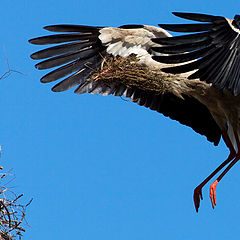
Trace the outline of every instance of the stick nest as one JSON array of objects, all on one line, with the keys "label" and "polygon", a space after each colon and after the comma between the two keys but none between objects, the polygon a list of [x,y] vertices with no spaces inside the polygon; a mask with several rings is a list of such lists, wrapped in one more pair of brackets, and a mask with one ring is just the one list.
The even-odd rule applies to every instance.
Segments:
[{"label": "stick nest", "polygon": [[[0,173],[0,240],[4,240],[21,239],[22,235],[22,233],[26,231],[25,230],[22,226],[25,218],[25,213],[26,207],[30,204],[31,200],[28,204],[24,205],[19,203],[20,198],[24,195],[23,194],[19,195],[17,195],[6,186],[13,180],[11,177],[12,176],[11,171],[6,172],[8,173]],[[0,167],[1,171],[3,167]]]},{"label": "stick nest", "polygon": [[155,70],[149,69],[149,67],[139,64],[138,65],[139,58],[138,60],[135,56],[132,56],[125,58],[109,57],[104,59],[102,63],[101,68],[96,71],[96,72],[91,75],[90,81],[100,81],[106,84],[111,84],[112,82],[116,83],[116,82],[124,84],[126,87],[130,88],[135,87],[146,92],[152,92],[157,94],[166,92],[167,91],[172,91],[172,80],[176,80],[176,79],[180,80],[184,79],[184,78],[162,72],[160,69]]}]

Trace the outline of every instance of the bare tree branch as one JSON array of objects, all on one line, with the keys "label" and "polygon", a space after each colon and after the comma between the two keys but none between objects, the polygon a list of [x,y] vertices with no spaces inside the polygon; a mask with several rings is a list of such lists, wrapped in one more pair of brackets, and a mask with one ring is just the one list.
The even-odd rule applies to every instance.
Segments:
[{"label": "bare tree branch", "polygon": [[12,170],[8,170],[10,171],[0,173],[0,240],[10,240],[21,239],[22,235],[25,230],[22,225],[27,226],[25,225],[29,225],[24,221],[26,213],[25,214],[26,207],[30,204],[32,200],[30,202],[26,204],[20,204],[19,201],[22,198],[23,194],[18,195],[9,188],[8,186],[14,177],[12,173],[11,174]]}]

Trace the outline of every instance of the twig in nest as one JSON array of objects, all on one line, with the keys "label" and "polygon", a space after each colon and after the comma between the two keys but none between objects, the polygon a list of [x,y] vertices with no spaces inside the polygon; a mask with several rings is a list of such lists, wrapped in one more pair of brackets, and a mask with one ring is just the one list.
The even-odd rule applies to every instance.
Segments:
[{"label": "twig in nest", "polygon": [[[7,173],[3,173],[0,179],[1,180],[0,185],[0,240],[3,239],[12,239],[21,239],[22,234],[26,230],[21,226],[25,218],[25,213],[26,207],[30,204],[32,200],[27,204],[24,205],[19,203],[19,199],[23,196],[23,194],[17,195],[7,187],[7,184],[2,182],[11,174],[9,170]],[[11,180],[6,179],[7,181],[5,182],[9,183]]]},{"label": "twig in nest", "polygon": [[101,67],[96,71],[92,73],[91,78],[90,76],[89,81],[100,81],[106,85],[110,85],[114,82],[116,84],[122,84],[128,88],[136,88],[148,92],[159,94],[159,92],[163,93],[166,91],[172,91],[172,88],[176,79],[180,81],[184,79],[183,77],[174,75],[174,76],[170,74],[162,72],[161,69],[153,70],[144,65],[138,63],[139,59],[135,56],[130,56],[126,58],[110,57],[105,58],[103,62]]}]

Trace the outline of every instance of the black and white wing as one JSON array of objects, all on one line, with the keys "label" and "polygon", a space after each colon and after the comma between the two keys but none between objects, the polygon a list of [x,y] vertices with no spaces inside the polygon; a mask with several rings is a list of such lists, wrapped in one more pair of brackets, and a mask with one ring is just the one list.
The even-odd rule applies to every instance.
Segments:
[{"label": "black and white wing", "polygon": [[195,99],[185,96],[183,99],[170,92],[163,92],[155,93],[139,89],[135,87],[128,87],[121,83],[117,82],[112,82],[107,84],[103,81],[97,81],[89,80],[92,70],[100,68],[105,57],[112,56],[125,58],[133,54],[139,59],[138,64],[142,64],[146,66],[150,69],[155,68],[160,69],[161,64],[152,59],[152,47],[160,46],[151,39],[158,38],[164,38],[172,36],[167,31],[153,26],[139,25],[125,25],[118,28],[106,27],[95,27],[76,25],[55,25],[45,27],[46,30],[60,33],[57,34],[31,39],[29,43],[40,45],[56,44],[55,46],[39,51],[31,55],[31,59],[43,60],[35,66],[39,69],[45,69],[56,68],[41,78],[41,82],[47,83],[61,79],[63,79],[51,89],[56,92],[61,92],[77,86],[75,93],[86,93],[107,95],[124,96],[129,98],[138,104],[159,112],[185,125],[189,126],[196,132],[206,136],[208,140],[217,145],[221,136],[221,131],[213,119],[207,108]]},{"label": "black and white wing", "polygon": [[189,79],[199,79],[208,83],[212,83],[217,88],[225,90],[230,90],[236,97],[240,92],[240,16],[238,15],[232,20],[219,16],[215,16],[195,13],[182,13],[174,12],[173,14],[179,17],[190,20],[201,22],[196,24],[160,24],[161,27],[167,30],[178,32],[187,32],[191,34],[162,39],[155,39],[154,42],[166,45],[165,47],[154,48],[154,50],[160,53],[166,53],[170,56],[164,56],[154,57],[155,60],[164,63],[181,63],[180,65],[162,69],[164,72],[171,73],[182,73],[197,70],[189,76]]},{"label": "black and white wing", "polygon": [[126,57],[132,54],[136,55],[139,59],[139,64],[145,64],[151,66],[160,64],[151,58],[151,55],[149,54],[150,48],[158,45],[151,41],[152,38],[161,37],[165,37],[172,36],[159,27],[139,25],[124,25],[119,28],[107,27],[96,27],[77,25],[55,25],[44,27],[48,31],[64,33],[40,37],[29,40],[30,43],[39,45],[58,44],[58,45],[37,52],[31,55],[31,58],[38,60],[47,59],[35,65],[37,69],[44,69],[57,68],[52,71],[41,78],[41,82],[46,83],[65,78],[52,88],[53,91],[58,92],[67,90],[76,86],[79,87],[74,91],[79,94],[84,92],[94,93],[109,94],[113,94],[116,89],[105,89],[105,85],[101,90],[101,84],[87,81],[93,70],[99,68],[107,55]]}]

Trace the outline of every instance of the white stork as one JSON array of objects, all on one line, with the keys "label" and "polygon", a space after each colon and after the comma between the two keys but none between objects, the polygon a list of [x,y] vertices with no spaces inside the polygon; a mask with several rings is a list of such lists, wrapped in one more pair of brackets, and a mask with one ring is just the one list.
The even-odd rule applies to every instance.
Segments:
[{"label": "white stork", "polygon": [[[56,68],[41,78],[41,82],[46,83],[64,78],[51,89],[57,93],[77,86],[75,93],[81,94],[86,93],[107,95],[124,96],[139,104],[161,113],[190,127],[198,133],[206,136],[209,141],[217,145],[222,137],[230,151],[229,157],[194,190],[194,202],[196,211],[198,211],[202,194],[202,187],[224,167],[228,165],[210,187],[210,196],[213,208],[216,204],[216,186],[221,179],[240,158],[240,142],[239,138],[240,132],[239,112],[240,100],[239,96],[240,90],[240,58],[239,54],[240,36],[240,18],[237,14],[233,21],[223,17],[200,14],[180,13],[173,13],[177,16],[206,23],[196,24],[162,24],[158,27],[142,25],[125,25],[118,28],[110,27],[94,27],[78,25],[55,25],[44,27],[46,30],[60,33],[31,39],[30,43],[39,45],[56,44],[58,45],[41,50],[31,55],[31,59],[46,59],[35,65],[37,69],[43,69]],[[164,87],[157,91],[148,91],[138,86],[129,86],[125,83],[115,82],[94,81],[91,77],[94,70],[101,68],[102,63],[113,57],[120,57],[124,60],[132,55],[136,56],[138,60],[136,63],[152,71],[164,72],[184,76],[184,79],[160,79]],[[166,30],[181,32],[199,32],[192,34],[173,37]]]}]

